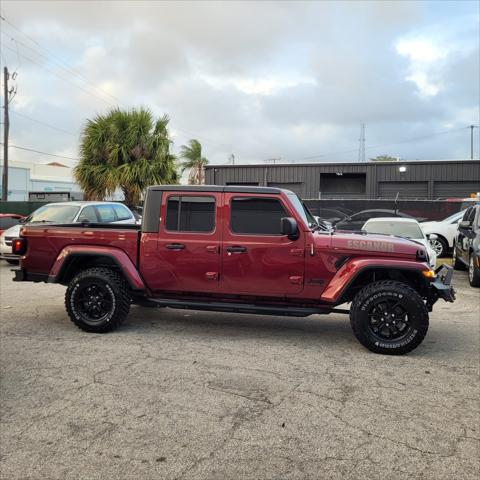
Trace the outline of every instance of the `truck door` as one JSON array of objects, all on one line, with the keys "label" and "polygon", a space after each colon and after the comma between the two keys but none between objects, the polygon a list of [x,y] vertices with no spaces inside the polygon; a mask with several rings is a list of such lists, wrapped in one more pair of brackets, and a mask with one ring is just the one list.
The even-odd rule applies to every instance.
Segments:
[{"label": "truck door", "polygon": [[458,234],[457,241],[459,246],[460,254],[461,258],[467,263],[469,262],[469,249],[474,237],[473,226],[474,221],[475,217],[475,206],[470,206],[465,212],[463,216],[461,221],[469,221],[471,226],[469,227],[458,227]]},{"label": "truck door", "polygon": [[165,291],[186,293],[191,292],[212,292],[217,290],[219,285],[220,263],[221,221],[217,213],[221,211],[222,193],[182,192],[164,191],[160,213],[161,219],[155,255],[149,257],[150,264],[142,265],[142,272],[150,288],[157,292]]},{"label": "truck door", "polygon": [[295,294],[303,290],[305,255],[305,234],[301,231],[298,239],[293,241],[280,233],[280,218],[295,216],[280,196],[253,196],[248,194],[224,192],[225,214],[223,225],[222,270],[221,287],[222,291],[234,294],[247,294],[259,296],[279,296]]}]

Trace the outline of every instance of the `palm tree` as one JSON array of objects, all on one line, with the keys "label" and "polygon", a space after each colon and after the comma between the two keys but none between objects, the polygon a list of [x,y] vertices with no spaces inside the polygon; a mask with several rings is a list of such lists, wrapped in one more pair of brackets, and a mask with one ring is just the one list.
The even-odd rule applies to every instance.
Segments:
[{"label": "palm tree", "polygon": [[182,172],[190,168],[189,179],[189,184],[199,185],[204,184],[205,177],[204,168],[208,163],[208,159],[202,156],[202,147],[199,141],[195,139],[191,139],[188,143],[188,145],[181,146],[180,155],[184,160],[181,164]]},{"label": "palm tree", "polygon": [[150,185],[177,183],[178,177],[175,166],[175,157],[170,152],[171,141],[167,129],[169,118],[165,115],[156,121],[149,110],[141,108],[127,111],[114,109],[105,115],[98,115],[92,120],[88,120],[83,130],[80,143],[80,161],[74,169],[74,177],[84,191],[85,199],[101,200],[115,192],[118,188],[122,190],[127,205],[132,206],[137,205],[145,188]]}]

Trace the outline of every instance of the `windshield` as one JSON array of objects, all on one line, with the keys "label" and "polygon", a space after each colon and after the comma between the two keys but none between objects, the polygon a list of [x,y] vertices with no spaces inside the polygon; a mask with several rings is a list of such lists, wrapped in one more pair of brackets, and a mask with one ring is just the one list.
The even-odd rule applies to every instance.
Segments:
[{"label": "windshield", "polygon": [[289,197],[294,207],[297,212],[302,218],[306,224],[310,227],[318,225],[315,219],[308,209],[299,198],[296,194],[288,194]]},{"label": "windshield", "polygon": [[457,212],[454,214],[448,217],[441,221],[448,223],[453,222],[460,219],[463,215],[464,213],[464,209],[463,211]]},{"label": "windshield", "polygon": [[41,222],[67,223],[71,223],[74,219],[80,208],[81,207],[69,205],[45,205],[32,213],[26,220],[26,223]]},{"label": "windshield", "polygon": [[372,222],[367,222],[362,229],[369,233],[375,233],[400,236],[412,239],[424,239],[424,235],[418,224],[411,222],[385,221],[376,221]]}]

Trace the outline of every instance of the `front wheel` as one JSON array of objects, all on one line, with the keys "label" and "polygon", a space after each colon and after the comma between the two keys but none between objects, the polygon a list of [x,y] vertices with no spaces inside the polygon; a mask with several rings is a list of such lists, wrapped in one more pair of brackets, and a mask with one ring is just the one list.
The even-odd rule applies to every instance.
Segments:
[{"label": "front wheel", "polygon": [[469,261],[469,268],[468,270],[469,282],[472,287],[480,287],[480,274],[479,257],[476,257],[473,252],[470,254]]},{"label": "front wheel", "polygon": [[445,256],[447,252],[448,246],[447,242],[442,238],[439,237],[434,240],[431,240],[430,243],[438,258]]},{"label": "front wheel", "polygon": [[373,352],[382,354],[397,355],[408,353],[417,347],[423,340],[428,330],[429,322],[428,311],[420,295],[411,287],[401,282],[388,280],[375,282],[363,288],[354,299],[350,311],[350,320],[353,331],[360,343]]},{"label": "front wheel", "polygon": [[72,279],[66,291],[65,302],[67,313],[74,324],[79,328],[87,332],[104,333],[116,329],[128,315],[131,301],[128,287],[123,277],[113,269],[97,267],[99,268],[90,268],[80,272]]}]

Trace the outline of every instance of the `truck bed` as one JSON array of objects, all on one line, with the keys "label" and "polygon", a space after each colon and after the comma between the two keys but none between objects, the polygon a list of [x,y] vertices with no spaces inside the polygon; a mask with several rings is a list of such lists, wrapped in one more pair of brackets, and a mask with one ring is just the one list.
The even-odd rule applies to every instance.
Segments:
[{"label": "truck bed", "polygon": [[132,262],[137,266],[137,256],[140,231],[140,225],[120,224],[91,224],[86,226],[81,224],[26,224],[21,230],[21,236],[26,237],[28,241],[28,250],[34,250],[42,255],[29,255],[22,263],[22,267],[27,268],[31,273],[48,274],[60,252],[69,245],[107,246],[117,248],[125,252]]}]

